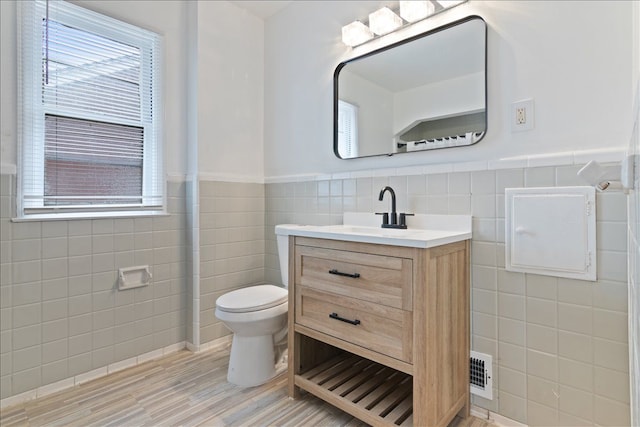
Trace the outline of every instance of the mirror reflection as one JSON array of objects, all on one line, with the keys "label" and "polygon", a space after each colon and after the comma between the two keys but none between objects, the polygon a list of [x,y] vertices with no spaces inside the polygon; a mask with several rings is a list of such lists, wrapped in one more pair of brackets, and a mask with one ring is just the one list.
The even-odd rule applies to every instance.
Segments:
[{"label": "mirror reflection", "polygon": [[471,145],[481,140],[486,131],[486,24],[479,16],[472,16],[339,64],[334,75],[334,152],[340,158],[345,159]]}]

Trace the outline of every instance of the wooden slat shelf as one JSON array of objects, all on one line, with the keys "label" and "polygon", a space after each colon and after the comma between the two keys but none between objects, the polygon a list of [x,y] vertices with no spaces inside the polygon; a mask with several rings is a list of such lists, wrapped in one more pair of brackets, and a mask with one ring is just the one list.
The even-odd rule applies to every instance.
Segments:
[{"label": "wooden slat shelf", "polygon": [[395,370],[361,357],[348,353],[343,353],[316,367],[295,377],[295,381],[297,385],[332,404],[372,425],[411,425],[413,409],[412,376]]}]

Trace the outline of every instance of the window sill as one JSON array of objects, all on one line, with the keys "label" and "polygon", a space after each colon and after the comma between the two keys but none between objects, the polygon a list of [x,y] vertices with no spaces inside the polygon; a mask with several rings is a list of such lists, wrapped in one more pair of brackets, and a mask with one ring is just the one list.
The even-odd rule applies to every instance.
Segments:
[{"label": "window sill", "polygon": [[169,212],[161,211],[113,211],[111,212],[82,212],[72,213],[68,212],[62,213],[36,214],[27,215],[22,217],[16,217],[11,219],[12,222],[27,222],[42,221],[75,220],[109,219],[128,218],[153,217],[159,217],[170,216]]}]

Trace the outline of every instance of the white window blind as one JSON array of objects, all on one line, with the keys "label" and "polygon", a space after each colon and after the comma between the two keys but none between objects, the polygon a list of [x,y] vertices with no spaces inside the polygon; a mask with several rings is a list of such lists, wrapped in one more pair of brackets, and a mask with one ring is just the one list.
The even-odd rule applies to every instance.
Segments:
[{"label": "white window blind", "polygon": [[358,107],[342,100],[338,100],[338,152],[341,158],[350,158],[358,156],[358,125],[357,121],[358,111]]},{"label": "white window blind", "polygon": [[22,215],[57,212],[161,210],[164,198],[160,133],[160,84],[161,54],[160,37],[153,33],[59,0],[20,2],[19,74],[20,78],[20,137],[19,210]]}]

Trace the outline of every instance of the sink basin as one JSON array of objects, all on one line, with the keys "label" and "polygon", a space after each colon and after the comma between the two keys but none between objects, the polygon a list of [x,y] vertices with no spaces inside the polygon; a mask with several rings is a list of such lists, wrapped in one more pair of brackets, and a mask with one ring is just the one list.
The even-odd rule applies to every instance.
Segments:
[{"label": "sink basin", "polygon": [[345,213],[343,218],[344,224],[320,226],[310,225],[276,225],[276,234],[350,241],[422,248],[427,248],[469,239],[471,238],[471,216],[465,215],[424,215],[420,214],[407,218],[408,229],[381,228],[379,224],[380,217],[369,213]]}]

